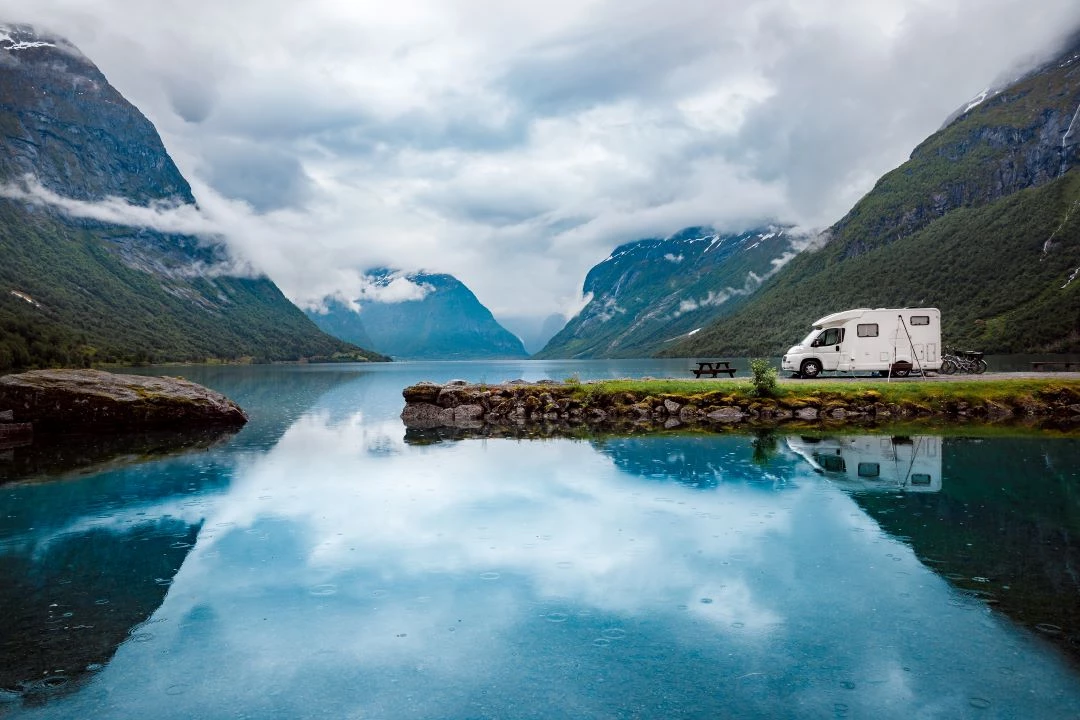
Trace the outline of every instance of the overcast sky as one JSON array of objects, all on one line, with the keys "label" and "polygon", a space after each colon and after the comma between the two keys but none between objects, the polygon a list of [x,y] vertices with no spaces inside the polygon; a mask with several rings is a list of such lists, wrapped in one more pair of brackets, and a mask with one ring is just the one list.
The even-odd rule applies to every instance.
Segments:
[{"label": "overcast sky", "polygon": [[1080,23],[1077,0],[548,0],[528,3],[511,0],[305,0],[185,0],[5,0],[6,20],[39,24],[67,36],[156,124],[171,154],[192,184],[207,222],[302,305],[334,292],[356,295],[361,286],[356,270],[379,266],[449,272],[462,279],[497,316],[542,315],[575,307],[585,273],[620,243],[703,223],[734,231],[772,220],[822,228],[839,219],[882,173],[897,165],[955,109],[989,85],[1052,53]]}]

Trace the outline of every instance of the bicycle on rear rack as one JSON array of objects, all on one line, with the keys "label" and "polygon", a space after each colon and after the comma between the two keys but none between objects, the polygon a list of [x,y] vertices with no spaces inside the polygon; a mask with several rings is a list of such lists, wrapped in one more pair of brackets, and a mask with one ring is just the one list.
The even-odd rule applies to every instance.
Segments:
[{"label": "bicycle on rear rack", "polygon": [[976,351],[951,351],[946,349],[939,372],[948,375],[959,373],[982,374],[989,368],[984,358],[985,353]]}]

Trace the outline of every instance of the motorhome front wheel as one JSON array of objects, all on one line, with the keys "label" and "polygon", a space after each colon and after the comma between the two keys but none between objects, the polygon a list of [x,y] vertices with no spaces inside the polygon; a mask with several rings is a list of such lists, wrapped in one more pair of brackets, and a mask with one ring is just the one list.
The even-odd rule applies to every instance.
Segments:
[{"label": "motorhome front wheel", "polygon": [[800,374],[806,378],[814,378],[818,376],[822,369],[820,361],[813,359],[806,359],[801,365]]}]

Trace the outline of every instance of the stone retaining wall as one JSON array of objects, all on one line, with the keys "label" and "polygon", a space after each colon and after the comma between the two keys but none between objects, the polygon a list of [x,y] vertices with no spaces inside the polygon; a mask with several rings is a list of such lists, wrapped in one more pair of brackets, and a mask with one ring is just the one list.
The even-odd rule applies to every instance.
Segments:
[{"label": "stone retaining wall", "polygon": [[573,425],[630,425],[670,429],[681,426],[803,423],[808,424],[873,424],[917,419],[970,420],[1048,420],[1068,424],[1080,423],[1080,397],[1072,390],[1058,396],[1012,403],[952,401],[937,405],[912,402],[887,404],[876,391],[859,391],[845,397],[832,393],[828,397],[793,400],[749,397],[710,391],[689,397],[667,394],[649,395],[638,392],[609,393],[589,385],[517,381],[497,386],[475,385],[459,380],[442,385],[424,382],[405,388],[403,394],[406,404],[401,416],[408,428],[425,429],[445,427],[477,428],[485,425],[562,424]]}]

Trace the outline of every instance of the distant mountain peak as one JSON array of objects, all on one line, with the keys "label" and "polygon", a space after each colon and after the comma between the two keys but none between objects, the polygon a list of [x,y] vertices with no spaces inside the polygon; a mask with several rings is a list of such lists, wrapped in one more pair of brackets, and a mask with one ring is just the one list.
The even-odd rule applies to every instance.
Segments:
[{"label": "distant mountain peak", "polygon": [[44,187],[64,197],[97,202],[113,195],[143,206],[162,201],[186,204],[195,204],[189,184],[169,156],[154,125],[111,85],[95,64],[67,40],[28,25],[0,23],[0,115],[6,116],[0,140],[0,181],[14,181],[30,175]]},{"label": "distant mountain peak", "polygon": [[[755,237],[762,241],[781,236],[793,230],[795,226],[772,224],[742,232],[726,233],[707,227],[691,227],[662,238],[657,237],[640,239],[617,246],[605,261],[613,260],[628,254],[644,252],[657,248],[675,249],[681,246],[687,246],[701,252],[709,252],[720,248],[730,242],[741,242]],[[702,243],[707,244],[703,251],[700,247]],[[672,251],[673,257],[679,257]]]},{"label": "distant mountain peak", "polygon": [[527,356],[521,341],[497,322],[491,313],[461,281],[449,274],[424,271],[406,271],[377,268],[365,273],[377,288],[353,299],[353,308],[339,301],[325,301],[323,311],[308,311],[308,316],[323,330],[346,341],[362,344],[366,342],[391,356],[408,359],[445,359],[514,358]]},{"label": "distant mountain peak", "polygon": [[44,47],[57,47],[60,43],[65,45],[72,50],[78,51],[71,44],[61,39],[37,31],[33,26],[27,25],[0,23],[0,50],[12,52]]}]

